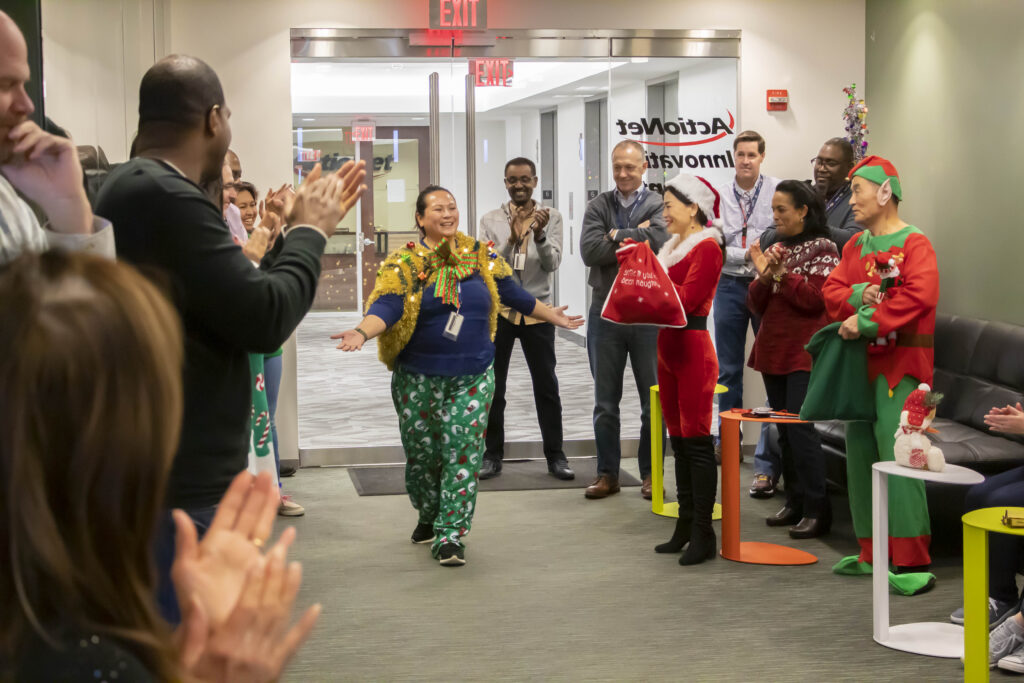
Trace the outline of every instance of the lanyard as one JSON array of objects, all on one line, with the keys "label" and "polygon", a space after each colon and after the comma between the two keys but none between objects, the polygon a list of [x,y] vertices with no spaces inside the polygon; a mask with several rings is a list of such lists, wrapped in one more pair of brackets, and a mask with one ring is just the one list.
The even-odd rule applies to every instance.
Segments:
[{"label": "lanyard", "polygon": [[624,230],[628,229],[631,221],[632,213],[643,200],[646,192],[646,186],[640,186],[637,197],[630,206],[624,226],[620,221],[621,213],[620,209],[624,209],[626,207],[623,207],[616,197],[615,201],[618,205],[616,208],[616,222],[618,230]]},{"label": "lanyard", "polygon": [[842,198],[845,193],[845,187],[835,193],[831,199],[826,203],[826,214],[831,212],[838,204]]},{"label": "lanyard", "polygon": [[747,248],[747,235],[749,218],[753,215],[762,186],[763,182],[763,176],[759,176],[750,205],[750,215],[745,211],[742,199],[734,183],[733,191],[743,220],[742,231],[742,248]]}]

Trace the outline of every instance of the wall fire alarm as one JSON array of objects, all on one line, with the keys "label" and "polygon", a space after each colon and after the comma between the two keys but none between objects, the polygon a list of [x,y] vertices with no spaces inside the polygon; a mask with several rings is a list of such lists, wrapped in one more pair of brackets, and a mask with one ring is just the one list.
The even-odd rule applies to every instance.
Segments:
[{"label": "wall fire alarm", "polygon": [[788,90],[767,90],[767,111],[787,111],[789,99],[788,94]]}]

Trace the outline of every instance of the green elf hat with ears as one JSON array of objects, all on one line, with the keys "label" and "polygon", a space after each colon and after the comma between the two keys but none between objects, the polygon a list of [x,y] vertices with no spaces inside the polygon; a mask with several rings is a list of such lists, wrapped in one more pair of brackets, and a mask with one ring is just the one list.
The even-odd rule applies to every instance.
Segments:
[{"label": "green elf hat with ears", "polygon": [[898,173],[890,161],[877,155],[872,155],[866,157],[852,169],[847,177],[851,179],[855,176],[860,176],[880,186],[884,185],[888,181],[893,195],[902,202],[902,190]]}]

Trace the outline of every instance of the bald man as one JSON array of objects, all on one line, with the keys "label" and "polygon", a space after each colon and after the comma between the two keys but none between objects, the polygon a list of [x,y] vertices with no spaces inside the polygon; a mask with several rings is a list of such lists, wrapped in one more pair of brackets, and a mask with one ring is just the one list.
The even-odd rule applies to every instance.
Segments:
[{"label": "bald man", "polygon": [[225,161],[230,169],[233,181],[238,182],[242,176],[242,170],[239,157],[233,150],[229,149],[228,148]]},{"label": "bald man", "polygon": [[[0,10],[0,265],[9,262],[25,251],[40,252],[53,246],[65,249],[92,251],[112,258],[114,254],[113,232],[108,221],[94,217],[83,186],[83,173],[72,141],[46,133],[29,119],[35,108],[24,88],[30,77],[26,43],[20,30],[7,14]],[[45,227],[41,225],[31,207],[19,196],[18,192],[38,205],[46,218]]]},{"label": "bald man", "polygon": [[113,219],[120,258],[150,273],[159,273],[171,284],[185,329],[184,412],[181,435],[166,493],[167,512],[158,535],[157,564],[162,585],[158,598],[164,617],[174,624],[180,617],[168,574],[174,554],[174,528],[169,509],[180,508],[189,513],[201,535],[208,527],[218,503],[236,474],[246,468],[250,436],[251,403],[249,353],[272,353],[286,341],[313,303],[320,271],[320,261],[326,242],[361,191],[362,165],[341,168],[348,175],[310,176],[297,193],[284,237],[278,240],[272,256],[255,268],[233,241],[218,198],[214,202],[203,188],[220,177],[231,138],[230,113],[217,74],[203,61],[185,55],[172,55],[159,61],[144,74],[139,91],[139,117],[136,156],[113,171],[97,197],[97,210]]}]

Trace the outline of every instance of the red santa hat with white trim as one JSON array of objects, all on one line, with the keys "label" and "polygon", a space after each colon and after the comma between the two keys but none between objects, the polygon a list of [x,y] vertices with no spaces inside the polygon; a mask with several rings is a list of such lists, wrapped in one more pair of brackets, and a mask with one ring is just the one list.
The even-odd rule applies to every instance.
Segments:
[{"label": "red santa hat with white trim", "polygon": [[703,177],[684,173],[680,173],[666,184],[666,188],[670,188],[682,195],[691,203],[696,204],[708,220],[708,225],[721,229],[722,225],[720,209],[720,195],[710,182]]}]

